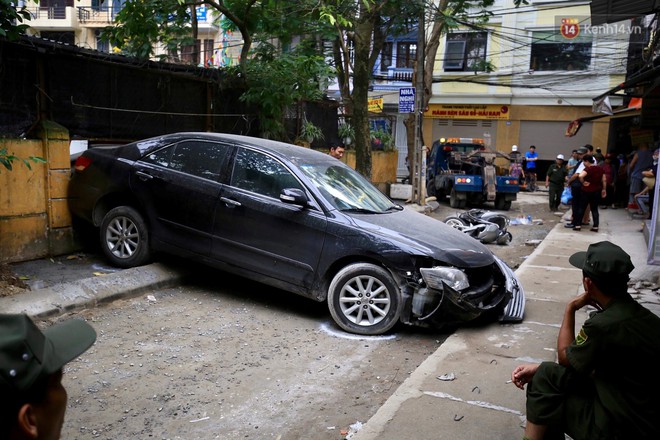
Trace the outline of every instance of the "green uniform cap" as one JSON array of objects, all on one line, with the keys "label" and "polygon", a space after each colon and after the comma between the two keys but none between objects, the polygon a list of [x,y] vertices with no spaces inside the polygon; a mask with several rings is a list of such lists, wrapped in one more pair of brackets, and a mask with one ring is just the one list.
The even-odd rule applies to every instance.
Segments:
[{"label": "green uniform cap", "polygon": [[50,327],[42,332],[27,315],[17,314],[0,314],[0,394],[7,392],[27,392],[35,382],[56,372],[69,362],[76,358],[88,349],[96,339],[96,331],[83,320],[74,319],[59,323]]},{"label": "green uniform cap", "polygon": [[578,252],[570,256],[569,261],[572,265],[583,270],[588,275],[592,276],[598,280],[619,279],[625,278],[628,281],[628,276],[634,267],[630,257],[625,251],[618,246],[608,241],[603,241],[589,245],[587,252]]}]

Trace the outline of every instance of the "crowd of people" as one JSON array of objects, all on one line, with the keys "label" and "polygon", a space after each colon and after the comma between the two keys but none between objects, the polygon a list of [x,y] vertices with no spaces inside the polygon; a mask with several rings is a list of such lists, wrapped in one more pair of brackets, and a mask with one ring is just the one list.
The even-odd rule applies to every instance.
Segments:
[{"label": "crowd of people", "polygon": [[[601,149],[588,144],[572,151],[568,161],[563,154],[558,154],[555,161],[546,172],[545,185],[549,194],[549,209],[556,212],[563,200],[568,200],[572,210],[572,219],[565,227],[580,231],[582,227],[590,224],[590,216],[593,221],[591,230],[597,232],[599,224],[599,209],[610,209],[624,208],[645,219],[650,218],[653,208],[653,198],[658,159],[660,149],[652,151],[648,144],[640,144],[637,149],[628,155],[611,153],[603,154]],[[536,187],[536,173],[538,156],[535,146],[530,146],[528,151],[523,157],[518,151],[518,147],[514,145],[510,154],[511,159],[509,174],[521,180],[528,191],[534,191]]]}]

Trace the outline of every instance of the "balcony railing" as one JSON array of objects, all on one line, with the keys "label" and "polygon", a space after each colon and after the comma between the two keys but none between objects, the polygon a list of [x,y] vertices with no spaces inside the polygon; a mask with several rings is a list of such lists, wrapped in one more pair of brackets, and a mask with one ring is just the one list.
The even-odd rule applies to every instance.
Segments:
[{"label": "balcony railing", "polygon": [[121,9],[121,5],[120,7],[78,7],[78,19],[80,23],[95,24],[108,24],[113,23],[116,16]]},{"label": "balcony railing", "polygon": [[413,68],[399,68],[391,66],[387,70],[387,78],[390,80],[404,82],[411,82],[413,74]]},{"label": "balcony railing", "polygon": [[47,19],[56,20],[60,19],[62,20],[66,19],[66,6],[54,6],[42,7],[36,6],[27,8],[28,11],[33,19]]}]

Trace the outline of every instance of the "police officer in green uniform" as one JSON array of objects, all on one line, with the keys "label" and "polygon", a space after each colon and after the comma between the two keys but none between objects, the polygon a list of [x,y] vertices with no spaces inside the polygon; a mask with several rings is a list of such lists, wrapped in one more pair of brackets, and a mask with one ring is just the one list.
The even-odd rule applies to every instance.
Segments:
[{"label": "police officer in green uniform", "polygon": [[549,207],[552,212],[557,211],[561,202],[561,196],[567,179],[568,171],[565,164],[563,153],[556,156],[556,162],[549,167],[546,176],[545,185],[549,192]]},{"label": "police officer in green uniform", "polygon": [[[588,439],[660,439],[660,318],[636,302],[627,292],[628,277],[634,267],[628,254],[619,247],[607,241],[589,245],[587,252],[574,253],[569,259],[570,264],[583,270],[583,285],[585,292],[567,304],[558,338],[558,363],[548,362],[520,365],[512,372],[512,382],[522,390],[527,383],[527,424],[524,437],[530,440],[553,438],[564,439],[565,432],[575,440]],[[589,304],[599,310],[586,321],[576,337],[575,332],[575,312]]]}]

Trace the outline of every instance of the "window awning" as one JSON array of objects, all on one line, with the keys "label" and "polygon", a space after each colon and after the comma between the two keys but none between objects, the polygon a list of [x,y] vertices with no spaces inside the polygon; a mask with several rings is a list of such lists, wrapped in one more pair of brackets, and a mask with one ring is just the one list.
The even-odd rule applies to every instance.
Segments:
[{"label": "window awning", "polygon": [[565,136],[570,137],[575,136],[584,122],[590,121],[606,117],[610,117],[614,118],[621,117],[629,117],[638,115],[640,113],[642,105],[642,98],[632,98],[628,106],[627,107],[614,110],[610,113],[605,113],[582,117],[570,122],[566,130]]},{"label": "window awning", "polygon": [[649,15],[660,8],[660,0],[628,0],[624,1],[616,0],[592,0],[590,5],[591,11],[591,24],[595,26],[608,23],[612,23],[640,16]]},{"label": "window awning", "polygon": [[[582,117],[570,122],[565,134],[568,138],[573,136],[578,132],[582,122],[608,117],[616,118],[619,117],[628,117],[640,114],[642,106],[642,96],[634,96],[630,94],[626,94],[625,90],[643,85],[647,83],[653,87],[645,91],[644,95],[655,87],[654,83],[660,81],[660,64],[639,72],[624,81],[624,82],[593,99],[594,103],[594,112],[602,111],[607,108],[606,101],[609,96],[627,96],[631,97],[629,105],[625,108],[614,110],[610,112],[605,110],[605,113]],[[625,93],[620,94],[621,90]]]}]

